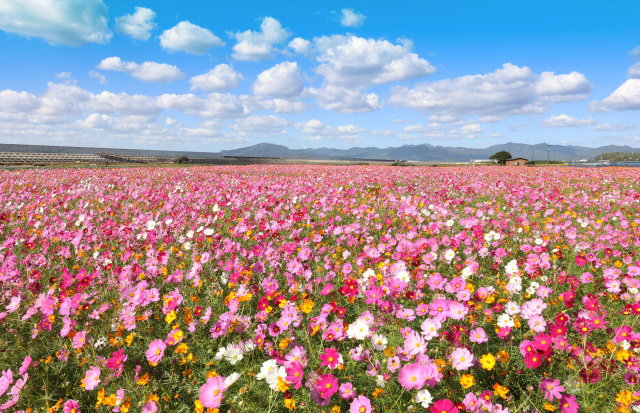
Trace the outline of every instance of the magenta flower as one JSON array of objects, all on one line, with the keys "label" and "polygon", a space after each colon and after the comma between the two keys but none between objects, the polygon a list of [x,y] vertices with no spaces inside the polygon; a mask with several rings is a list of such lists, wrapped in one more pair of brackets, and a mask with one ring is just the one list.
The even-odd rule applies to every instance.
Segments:
[{"label": "magenta flower", "polygon": [[561,385],[559,379],[549,379],[545,378],[541,380],[539,387],[544,393],[544,398],[552,402],[556,399],[560,399],[562,397],[561,392],[565,391],[565,388]]},{"label": "magenta flower", "polygon": [[204,407],[216,409],[220,406],[223,399],[223,394],[226,389],[224,382],[224,378],[220,376],[209,377],[205,384],[200,388],[199,399]]},{"label": "magenta flower", "polygon": [[148,361],[151,366],[156,366],[160,362],[163,357],[166,346],[162,339],[156,339],[150,343],[149,349],[146,350],[146,356]]},{"label": "magenta flower", "polygon": [[304,375],[304,370],[302,364],[298,362],[291,362],[287,368],[286,366],[286,381],[296,389],[298,389],[302,386],[302,382]]},{"label": "magenta flower", "polygon": [[369,399],[363,395],[361,395],[353,400],[350,405],[349,413],[371,413],[371,404]]},{"label": "magenta flower", "polygon": [[398,376],[398,380],[402,387],[408,390],[414,389],[418,390],[422,388],[425,384],[427,380],[427,372],[424,366],[417,363],[412,363],[406,365],[400,369]]},{"label": "magenta flower", "polygon": [[464,348],[457,348],[452,354],[451,352],[450,358],[452,362],[453,367],[458,370],[468,370],[473,364],[474,358],[472,353],[468,350]]},{"label": "magenta flower", "polygon": [[454,403],[447,399],[440,399],[435,402],[430,408],[430,413],[459,413],[459,409],[454,405]]},{"label": "magenta flower", "polygon": [[321,363],[322,366],[329,366],[332,370],[342,363],[342,358],[335,348],[326,348],[325,353],[320,355]]},{"label": "magenta flower", "polygon": [[86,333],[87,332],[83,331],[78,333],[73,337],[73,347],[77,349],[80,348],[86,344]]},{"label": "magenta flower", "polygon": [[69,399],[64,403],[63,408],[63,412],[66,413],[81,413],[79,409],[79,404],[77,401]]},{"label": "magenta flower", "polygon": [[118,351],[113,352],[111,358],[109,358],[106,364],[106,367],[112,370],[117,370],[121,368],[126,360],[127,360],[127,355],[125,355],[123,349],[118,349]]},{"label": "magenta flower", "polygon": [[333,376],[333,374],[329,374],[327,375],[322,375],[316,383],[316,388],[320,396],[324,399],[329,399],[333,394],[337,392],[338,388],[338,379]]},{"label": "magenta flower", "polygon": [[575,396],[571,395],[564,394],[560,400],[560,407],[562,413],[578,413],[579,404],[577,402]]}]

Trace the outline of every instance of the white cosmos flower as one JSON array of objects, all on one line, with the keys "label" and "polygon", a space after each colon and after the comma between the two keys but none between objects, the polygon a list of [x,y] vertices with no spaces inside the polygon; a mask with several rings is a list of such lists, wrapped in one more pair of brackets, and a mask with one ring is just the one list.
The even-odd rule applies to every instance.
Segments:
[{"label": "white cosmos flower", "polygon": [[386,350],[386,346],[388,342],[387,338],[380,334],[376,333],[372,336],[371,340],[372,346],[375,350],[380,351]]},{"label": "white cosmos flower", "polygon": [[266,375],[277,368],[277,361],[273,359],[264,362],[260,369],[260,371],[256,376],[256,380],[261,380],[265,379]]},{"label": "white cosmos flower", "polygon": [[364,340],[367,336],[369,332],[369,325],[365,321],[361,319],[357,319],[354,323],[350,324],[347,330],[347,336],[350,338],[354,338],[358,340]]},{"label": "white cosmos flower", "polygon": [[146,229],[149,231],[153,230],[156,226],[156,222],[152,220],[148,220],[146,224]]},{"label": "white cosmos flower", "polygon": [[451,261],[455,256],[455,252],[451,249],[449,249],[445,252],[444,257],[447,261]]},{"label": "white cosmos flower", "polygon": [[187,235],[187,238],[192,238],[194,236],[194,232],[195,231],[191,230],[189,231],[188,231],[186,235]]},{"label": "white cosmos flower", "polygon": [[204,235],[209,236],[214,234],[214,230],[210,228],[207,228],[203,231]]},{"label": "white cosmos flower", "polygon": [[433,397],[427,389],[423,389],[423,390],[418,391],[415,397],[415,402],[421,404],[422,407],[426,409],[427,408],[431,405],[433,401]]},{"label": "white cosmos flower", "polygon": [[235,372],[225,378],[223,385],[226,388],[228,388],[240,378],[241,374]]}]

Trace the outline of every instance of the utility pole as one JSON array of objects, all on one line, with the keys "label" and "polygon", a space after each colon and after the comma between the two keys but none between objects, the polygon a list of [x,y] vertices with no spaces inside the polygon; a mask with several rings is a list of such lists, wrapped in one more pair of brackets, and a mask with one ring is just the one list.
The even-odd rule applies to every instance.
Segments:
[{"label": "utility pole", "polygon": [[547,167],[549,164],[550,148],[550,145],[548,142],[548,147],[547,162]]}]

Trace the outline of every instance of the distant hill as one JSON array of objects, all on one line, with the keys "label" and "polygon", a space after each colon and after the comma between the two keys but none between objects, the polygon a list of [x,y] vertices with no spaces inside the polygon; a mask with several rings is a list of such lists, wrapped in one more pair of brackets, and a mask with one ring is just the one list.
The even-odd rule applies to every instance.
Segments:
[{"label": "distant hill", "polygon": [[632,153],[615,152],[611,153],[604,153],[599,155],[594,159],[598,161],[601,160],[606,160],[614,162],[629,161],[640,161],[640,153]]},{"label": "distant hill", "polygon": [[[292,159],[317,159],[356,158],[424,161],[455,162],[467,162],[472,159],[487,159],[497,152],[504,150],[509,152],[515,157],[521,157],[531,160],[534,154],[534,160],[547,160],[547,144],[537,144],[533,145],[508,142],[479,149],[459,147],[435,146],[427,144],[411,145],[405,145],[398,147],[381,148],[369,147],[355,147],[348,149],[320,148],[310,149],[290,149],[286,146],[264,143],[238,149],[222,151],[219,153],[224,156],[257,156],[278,157]],[[611,145],[593,148],[569,145],[571,146],[552,145],[549,155],[550,160],[574,160],[587,159],[592,160],[600,155],[608,153],[625,153],[640,152],[640,149],[624,146]]]}]

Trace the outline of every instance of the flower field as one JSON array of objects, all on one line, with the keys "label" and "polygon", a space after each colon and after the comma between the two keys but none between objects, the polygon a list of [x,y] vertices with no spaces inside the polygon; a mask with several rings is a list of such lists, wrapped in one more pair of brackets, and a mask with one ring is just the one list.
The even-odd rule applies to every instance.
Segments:
[{"label": "flower field", "polygon": [[640,412],[640,280],[640,186],[635,169],[505,168],[433,168],[297,166],[247,166],[239,167],[156,168],[0,171],[0,412],[313,412],[350,413],[418,411],[437,413],[472,412]]}]

